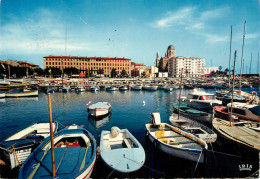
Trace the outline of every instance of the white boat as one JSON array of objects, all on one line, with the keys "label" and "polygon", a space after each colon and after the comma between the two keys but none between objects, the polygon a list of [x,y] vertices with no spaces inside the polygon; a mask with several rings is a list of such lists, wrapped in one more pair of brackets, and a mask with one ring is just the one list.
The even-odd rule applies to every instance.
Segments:
[{"label": "white boat", "polygon": [[105,90],[110,91],[117,91],[119,89],[113,86],[109,86],[105,88],[107,89]]},{"label": "white boat", "polygon": [[96,117],[101,117],[106,115],[110,113],[112,109],[112,107],[110,103],[106,102],[102,102],[92,103],[91,101],[87,104],[86,104],[88,108],[88,110],[91,116],[95,117],[98,118]]},{"label": "white boat", "polygon": [[133,85],[131,89],[134,90],[142,90],[142,87],[144,86],[140,85],[134,85],[134,87]]},{"label": "white boat", "polygon": [[[16,167],[20,164],[23,164],[24,162],[27,158],[32,152],[44,139],[50,135],[50,123],[36,123],[17,133],[9,137],[3,141],[0,145],[0,151],[3,153],[4,157],[3,161],[12,169]],[[58,127],[58,123],[56,122],[54,123],[53,124],[53,133],[57,132]]]},{"label": "white boat", "polygon": [[148,85],[147,85],[143,86],[144,91],[145,90],[152,91],[156,91],[158,88],[158,86]]},{"label": "white boat", "polygon": [[0,98],[5,98],[5,93],[0,93]]},{"label": "white boat", "polygon": [[123,91],[127,91],[128,89],[128,87],[126,86],[122,86],[118,88],[120,89],[119,90]]},{"label": "white boat", "polygon": [[14,91],[6,92],[5,95],[6,98],[10,98],[25,97],[34,97],[38,96],[38,90],[33,90],[35,91]]},{"label": "white boat", "polygon": [[168,86],[164,86],[164,91],[172,91],[174,89],[172,87]]},{"label": "white boat", "polygon": [[10,86],[11,83],[9,82],[11,81],[1,80],[0,81],[0,85],[6,86]]},{"label": "white boat", "polygon": [[169,120],[173,126],[180,128],[198,137],[207,143],[213,143],[215,142],[217,138],[217,134],[214,131],[207,127],[202,124],[199,123],[194,120],[181,116],[180,115],[178,120],[178,114],[173,113],[170,117]]},{"label": "white boat", "polygon": [[183,95],[180,100],[184,103],[187,104],[192,107],[196,109],[200,109],[206,111],[212,111],[212,109],[214,106],[218,106],[222,105],[222,101],[218,100],[216,100],[214,94],[203,92],[205,91],[197,91],[195,88],[192,93],[189,93],[187,97],[183,97]]},{"label": "white boat", "polygon": [[120,129],[116,127],[112,127],[111,132],[109,131],[102,131],[101,134],[100,145],[101,157],[106,164],[110,167],[119,172],[131,172],[135,171],[139,169],[144,165],[145,159],[145,152],[142,146],[132,134],[126,129]]},{"label": "white boat", "polygon": [[75,90],[78,92],[85,92],[85,90],[84,86],[80,85],[81,86],[77,86]]},{"label": "white boat", "polygon": [[154,124],[146,124],[146,130],[147,134],[146,134],[151,142],[160,150],[172,156],[188,160],[195,162],[203,163],[204,161],[204,151],[207,150],[208,146],[207,145],[203,140],[199,138],[194,135],[184,131],[179,128],[172,126],[166,123],[161,123],[160,116],[160,115],[157,111],[156,113],[152,113],[152,123]]},{"label": "white boat", "polygon": [[90,91],[99,91],[101,89],[97,86],[91,86],[90,89]]},{"label": "white boat", "polygon": [[62,89],[63,92],[67,92],[71,91],[71,87],[70,86],[66,86],[64,85]]}]

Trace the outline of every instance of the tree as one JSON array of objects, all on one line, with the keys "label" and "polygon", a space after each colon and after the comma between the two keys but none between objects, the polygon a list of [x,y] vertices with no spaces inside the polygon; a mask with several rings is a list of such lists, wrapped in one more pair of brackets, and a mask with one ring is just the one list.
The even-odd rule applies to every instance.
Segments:
[{"label": "tree", "polygon": [[111,76],[112,78],[116,77],[117,73],[115,68],[114,67],[111,71]]},{"label": "tree", "polygon": [[121,77],[122,75],[123,77],[127,75],[126,71],[123,69],[121,73]]},{"label": "tree", "polygon": [[102,76],[100,75],[104,74],[104,70],[103,69],[99,69],[98,72],[99,75]]},{"label": "tree", "polygon": [[72,67],[70,68],[66,68],[62,71],[66,74],[69,75],[75,74],[79,74],[80,73],[79,69]]},{"label": "tree", "polygon": [[52,68],[49,67],[45,69],[44,70],[44,74],[46,75],[50,75],[50,69],[51,71],[51,75],[54,77],[58,75],[60,76],[62,73],[62,72],[59,68],[51,67]]},{"label": "tree", "polygon": [[40,76],[44,75],[44,70],[42,68],[38,68],[34,70],[33,69],[33,73],[37,73],[38,76]]},{"label": "tree", "polygon": [[222,69],[222,66],[219,66],[219,71],[223,70]]}]

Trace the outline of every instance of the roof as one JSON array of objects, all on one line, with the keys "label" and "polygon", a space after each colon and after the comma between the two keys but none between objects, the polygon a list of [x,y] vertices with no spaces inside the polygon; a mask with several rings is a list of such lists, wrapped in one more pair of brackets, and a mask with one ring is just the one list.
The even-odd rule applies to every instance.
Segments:
[{"label": "roof", "polygon": [[73,59],[96,59],[111,60],[131,60],[126,58],[110,57],[88,57],[72,56],[46,56],[42,58],[58,58]]}]

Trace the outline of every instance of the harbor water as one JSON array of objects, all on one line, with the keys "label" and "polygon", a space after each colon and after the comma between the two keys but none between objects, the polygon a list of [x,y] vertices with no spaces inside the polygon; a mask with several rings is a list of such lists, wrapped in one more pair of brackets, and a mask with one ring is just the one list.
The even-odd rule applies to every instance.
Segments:
[{"label": "harbor water", "polygon": [[[114,125],[122,129],[126,128],[134,135],[144,148],[146,153],[146,160],[144,165],[140,170],[128,174],[124,174],[114,171],[105,164],[98,155],[91,178],[137,177],[139,178],[164,177],[246,177],[250,176],[257,177],[257,175],[253,175],[259,168],[259,153],[242,148],[237,148],[219,140],[215,143],[209,146],[210,150],[207,154],[207,158],[205,164],[199,164],[173,157],[163,153],[154,147],[146,138],[145,124],[150,122],[152,112],[160,112],[162,122],[169,123],[169,118],[173,111],[172,105],[178,101],[179,90],[175,90],[171,92],[166,92],[162,90],[152,91],[140,91],[123,91],[109,92],[105,91],[93,92],[85,92],[77,93],[74,91],[66,93],[58,92],[51,94],[53,120],[59,122],[61,128],[73,124],[82,125],[94,135],[99,146],[100,135],[102,130],[110,130]],[[48,99],[46,93],[40,92],[39,97],[29,98],[12,98],[0,99],[0,142],[9,136],[37,122],[49,122]],[[112,113],[108,116],[99,120],[95,120],[88,115],[86,104],[90,101],[94,102],[103,101],[108,101],[112,106]],[[4,167],[0,166],[1,177],[18,177],[18,171],[10,172],[6,171]],[[242,90],[250,93],[255,90],[259,94],[259,88],[243,88]],[[182,90],[182,96],[187,95],[191,90]],[[216,93],[212,89],[205,92]],[[213,127],[208,123],[208,127]],[[248,166],[246,170],[242,170]]]}]

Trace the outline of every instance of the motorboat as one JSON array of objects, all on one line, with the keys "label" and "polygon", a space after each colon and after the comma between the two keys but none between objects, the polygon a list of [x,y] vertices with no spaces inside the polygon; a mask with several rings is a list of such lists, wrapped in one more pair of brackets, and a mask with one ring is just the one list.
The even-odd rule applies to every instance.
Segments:
[{"label": "motorboat", "polygon": [[71,91],[71,87],[67,85],[64,85],[62,89],[63,92],[70,92]]},{"label": "motorboat", "polygon": [[119,90],[123,91],[127,91],[128,89],[128,87],[126,86],[121,86],[120,85]]},{"label": "motorboat", "polygon": [[5,92],[5,97],[7,98],[11,98],[26,97],[37,97],[38,95],[38,90],[34,90],[18,89],[13,89],[15,90]]},{"label": "motorboat", "polygon": [[107,89],[105,90],[110,91],[117,91],[119,89],[113,86],[109,86],[105,88]]},{"label": "motorboat", "polygon": [[169,120],[173,126],[183,129],[183,130],[192,134],[198,137],[207,143],[213,143],[215,142],[217,138],[217,134],[212,130],[206,126],[194,120],[192,120],[186,117],[180,116],[178,118],[178,114],[173,113],[170,117]]},{"label": "motorboat", "polygon": [[232,93],[227,93],[229,94],[224,95],[222,99],[222,105],[226,106],[228,103],[231,103],[232,97],[233,95],[233,102],[239,102],[246,103],[247,101],[244,97],[240,95],[235,93],[235,94],[232,95]]},{"label": "motorboat", "polygon": [[5,93],[0,93],[0,98],[5,98]]},{"label": "motorboat", "polygon": [[114,170],[125,173],[131,172],[135,171],[139,169],[144,165],[145,161],[145,152],[142,146],[134,136],[126,129],[121,129],[121,130],[117,127],[112,127],[111,132],[109,131],[102,131],[101,133],[100,144],[100,149],[101,157],[106,164]]},{"label": "motorboat", "polygon": [[145,90],[152,91],[156,91],[158,88],[158,86],[150,85],[144,85],[143,88]]},{"label": "motorboat", "polygon": [[[56,133],[53,137],[55,164],[55,169],[56,173],[55,178],[89,178],[93,170],[96,159],[96,141],[91,133],[85,129],[74,124]],[[51,139],[50,137],[44,140],[42,144],[38,146],[25,162],[23,166],[19,172],[19,179],[30,178],[52,178],[52,164]]]},{"label": "motorboat", "polygon": [[[236,116],[239,120],[248,121],[252,121],[260,123],[260,107],[259,105],[251,104],[246,103],[234,102],[232,106],[232,115]],[[228,106],[218,106],[214,107],[215,112],[215,116],[229,120],[231,113],[231,103],[230,103],[226,105]]]},{"label": "motorboat", "polygon": [[[7,166],[10,166],[10,169],[13,169],[20,165],[22,165],[24,162],[36,147],[46,138],[50,135],[50,123],[36,123],[9,137],[2,142],[1,142],[0,146],[0,150],[4,157],[3,161],[4,160]],[[53,126],[53,133],[57,132],[58,128],[58,123],[54,121]]]},{"label": "motorboat", "polygon": [[107,115],[111,112],[112,108],[111,104],[107,102],[102,102],[92,103],[91,101],[86,105],[88,108],[88,110],[91,116],[96,117],[96,118],[101,117]]},{"label": "motorboat", "polygon": [[169,155],[180,158],[195,162],[204,163],[205,156],[205,152],[208,148],[207,144],[201,139],[192,134],[181,129],[173,126],[166,123],[161,123],[160,117],[160,113],[156,112],[155,112],[153,113],[152,114],[152,124],[146,124],[146,134],[153,145],[163,152],[164,152]]},{"label": "motorboat", "polygon": [[195,88],[191,93],[190,92],[186,98],[186,96],[184,97],[182,96],[180,100],[182,102],[189,105],[190,106],[196,109],[202,110],[204,111],[211,112],[213,107],[216,106],[222,105],[222,103],[220,100],[216,100],[214,94],[203,92],[205,91],[197,91]]},{"label": "motorboat", "polygon": [[97,86],[91,86],[90,89],[90,91],[99,91],[101,89]]},{"label": "motorboat", "polygon": [[74,89],[78,92],[85,92],[85,90],[84,86],[80,85],[78,86]]},{"label": "motorboat", "polygon": [[172,91],[174,89],[172,87],[168,86],[164,86],[164,91]]},{"label": "motorboat", "polygon": [[134,90],[142,90],[142,87],[144,86],[140,85],[134,85],[134,87],[133,85],[131,89]]}]

